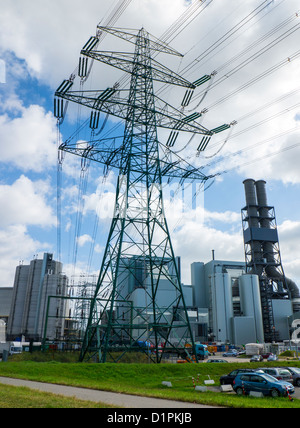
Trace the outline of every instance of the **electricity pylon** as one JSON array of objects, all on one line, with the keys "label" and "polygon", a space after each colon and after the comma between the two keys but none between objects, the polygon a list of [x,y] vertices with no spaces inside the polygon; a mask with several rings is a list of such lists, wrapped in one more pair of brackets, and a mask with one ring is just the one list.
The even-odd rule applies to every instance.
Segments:
[{"label": "electricity pylon", "polygon": [[[174,55],[180,54],[142,29],[137,33],[127,30],[98,26],[100,30],[135,44],[135,53],[96,51],[97,39],[92,37],[81,52],[79,75],[85,76],[88,59],[100,61],[129,73],[131,77],[129,90],[119,89],[116,85],[103,91],[71,91],[73,81],[64,81],[55,94],[56,114],[58,118],[63,110],[63,100],[74,102],[92,109],[90,123],[92,129],[98,126],[100,111],[125,120],[125,130],[122,138],[114,137],[73,144],[69,141],[63,144],[61,149],[119,170],[114,212],[94,297],[92,303],[80,357],[81,361],[97,354],[100,362],[106,362],[117,351],[118,358],[140,346],[154,362],[160,362],[166,352],[195,353],[194,341],[177,265],[164,212],[162,188],[162,177],[188,178],[204,182],[209,178],[179,157],[173,158],[169,149],[165,150],[165,155],[161,160],[159,150],[162,146],[158,139],[157,127],[170,128],[173,142],[179,131],[201,134],[206,143],[213,133],[195,121],[201,115],[197,112],[189,116],[162,101],[154,92],[154,81],[185,87],[192,92],[196,86],[153,59],[153,53],[159,52]],[[167,289],[167,303],[163,305],[158,303]]]}]

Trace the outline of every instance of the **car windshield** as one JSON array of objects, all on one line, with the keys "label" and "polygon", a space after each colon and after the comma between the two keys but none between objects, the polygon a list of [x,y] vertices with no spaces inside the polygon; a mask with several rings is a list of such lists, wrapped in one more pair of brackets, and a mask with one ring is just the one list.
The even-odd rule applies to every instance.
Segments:
[{"label": "car windshield", "polygon": [[262,377],[268,381],[273,382],[279,382],[276,378],[270,375],[266,374],[265,373]]},{"label": "car windshield", "polygon": [[298,374],[300,374],[300,369],[298,368],[291,368],[292,371]]},{"label": "car windshield", "polygon": [[284,369],[285,370],[281,370],[280,369],[279,374],[284,375],[289,375],[290,377],[290,372],[288,370]]}]

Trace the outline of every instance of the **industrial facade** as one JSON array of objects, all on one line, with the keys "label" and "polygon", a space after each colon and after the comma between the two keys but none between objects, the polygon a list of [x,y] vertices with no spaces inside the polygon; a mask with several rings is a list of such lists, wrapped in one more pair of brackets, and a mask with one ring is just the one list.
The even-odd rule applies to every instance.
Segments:
[{"label": "industrial facade", "polygon": [[[198,262],[191,265],[192,283],[194,294],[194,303],[196,308],[208,311],[207,333],[206,337],[197,336],[195,329],[195,340],[242,345],[249,343],[265,343],[263,323],[263,314],[258,276],[245,273],[246,269],[245,263],[216,260],[213,260],[206,264]],[[289,340],[289,330],[288,319],[293,313],[292,299],[272,299],[271,303],[273,309],[274,325],[278,341]]]},{"label": "industrial facade", "polygon": [[[182,288],[193,335],[195,341],[206,342],[214,342],[241,345],[248,343],[265,342],[263,326],[263,318],[258,275],[246,274],[246,264],[242,262],[216,260],[212,260],[208,263],[196,262],[191,265],[191,285],[182,284]],[[68,296],[68,282],[66,276],[56,272],[61,266],[55,262],[51,261],[53,270],[49,272],[44,270],[44,260],[34,260],[28,265],[17,266],[14,288],[6,289],[0,289],[0,296],[7,295],[6,304],[2,300],[3,314],[10,314],[0,319],[7,324],[7,339],[12,340],[22,336],[39,341],[43,339],[45,322],[47,322],[47,340],[66,340],[64,320],[68,320],[69,308],[67,299],[50,299],[50,307],[47,308],[49,295],[59,297]],[[279,341],[289,340],[290,336],[288,318],[293,317],[293,301],[289,299],[272,299],[272,308],[275,327]],[[147,297],[147,289],[134,285],[134,275],[129,284],[128,302],[136,311],[140,311],[140,318],[146,320],[151,324],[153,320],[153,313],[143,311]],[[157,298],[158,304],[162,307],[169,307],[174,299],[173,292],[165,281]],[[120,317],[125,315],[128,307],[123,303],[116,306],[116,314]],[[136,339],[147,340],[146,336],[139,336],[137,328],[136,333]],[[178,257],[177,264],[181,263]],[[45,259],[50,255],[45,254]]]},{"label": "industrial facade", "polygon": [[[35,259],[31,261],[29,265],[17,265],[14,283],[12,299],[7,327],[7,336],[8,340],[14,340],[18,337],[24,336],[28,340],[40,341],[43,337],[49,296],[63,295],[67,295],[67,289],[68,281],[66,276],[62,274],[62,264],[53,260],[52,254],[45,253],[43,259]],[[62,334],[60,332],[63,328],[62,321],[58,322],[55,318],[51,318],[51,323],[48,327],[49,336],[53,339]],[[48,313],[54,316],[62,310],[52,305]]]},{"label": "industrial facade", "polygon": [[[176,291],[164,277],[159,280],[159,289],[155,296],[157,306],[164,315],[166,323],[173,321],[176,327],[169,339],[174,341],[181,334],[180,311],[185,309],[188,315],[194,342],[214,342],[239,345],[250,343],[265,343],[289,341],[291,337],[291,323],[299,314],[300,293],[296,284],[284,275],[280,254],[274,207],[267,206],[265,181],[244,180],[247,207],[242,209],[242,217],[245,248],[245,262],[217,260],[213,259],[209,263],[196,262],[191,265],[191,284],[181,284],[185,308],[177,307],[175,311]],[[28,340],[43,340],[45,325],[47,325],[47,341],[70,341],[71,330],[74,337],[81,338],[83,332],[77,331],[84,328],[90,305],[81,306],[80,319],[71,320],[71,314],[76,312],[75,306],[68,302],[68,278],[62,274],[62,264],[53,260],[52,254],[45,253],[42,260],[34,259],[27,265],[19,265],[16,269],[14,288],[0,288],[0,339],[5,338],[5,326],[8,341],[23,336]],[[148,341],[156,315],[150,306],[151,286],[150,277],[143,258],[138,256],[120,260],[120,273],[116,286],[122,289],[124,300],[114,302],[114,312],[111,324],[114,328],[113,334],[117,344],[130,339]],[[134,333],[126,336],[126,326],[134,318]],[[176,257],[176,268],[180,278],[181,266],[180,257]],[[103,325],[109,320],[103,316]],[[149,328],[138,328],[147,324]],[[125,269],[130,262],[130,270]],[[98,329],[101,335],[101,324]]]}]

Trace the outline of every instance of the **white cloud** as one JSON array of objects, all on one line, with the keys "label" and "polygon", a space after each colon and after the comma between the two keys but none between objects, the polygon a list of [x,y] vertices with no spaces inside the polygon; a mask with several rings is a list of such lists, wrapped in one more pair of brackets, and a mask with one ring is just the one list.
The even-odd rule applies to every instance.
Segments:
[{"label": "white cloud", "polygon": [[[95,33],[97,24],[117,2],[109,2],[102,0],[87,0],[84,5],[78,0],[52,0],[46,3],[40,0],[16,0],[2,2],[0,19],[0,54],[9,51],[13,53],[7,63],[8,73],[25,86],[25,77],[27,73],[53,88],[58,87],[62,80],[69,77],[77,65],[80,50],[89,37]],[[22,171],[46,174],[56,163],[56,123],[51,113],[36,104],[25,108],[21,92],[15,93],[15,86],[2,99],[0,122],[1,156],[0,162],[3,167],[17,167]],[[222,160],[221,171],[250,162],[238,170],[241,176],[279,180],[285,183],[300,183],[300,175],[298,166],[299,150],[282,151],[280,156],[269,156],[274,152],[296,143],[299,135],[287,136],[244,152],[238,156],[231,156],[238,150],[248,147],[296,124],[300,110],[294,109],[288,114],[229,140],[221,154],[228,154],[230,158]],[[176,253],[184,258],[188,277],[190,261],[210,260],[212,248],[216,251],[216,258],[235,260],[243,260],[242,234],[233,232],[240,221],[240,214],[222,208],[222,199],[219,208],[215,212],[205,211],[205,223],[199,224],[189,212],[178,211],[181,205],[177,206],[170,219],[171,231],[181,219],[180,226],[172,232]],[[8,236],[14,224],[23,224],[23,229],[14,230],[10,237],[24,247],[24,254],[35,253],[40,241],[28,236],[25,226],[33,224],[44,227],[47,223],[53,225],[55,219],[48,202],[49,188],[45,187],[43,196],[38,186],[47,185],[44,179],[39,182],[22,177],[11,185],[2,184],[0,188],[1,216],[3,227],[2,233]],[[249,0],[238,5],[230,0],[219,1],[214,0],[201,16],[178,37],[170,42],[173,47],[187,54],[182,60],[165,56],[158,57],[162,62],[179,71],[216,41],[261,2],[257,0]],[[286,93],[299,85],[299,63],[290,63],[281,70],[218,106],[211,108],[203,118],[203,125],[211,128],[241,117],[267,101]],[[186,75],[192,81],[217,69],[226,61],[298,9],[298,1],[290,0],[281,7],[281,2],[275,2],[276,9],[269,8],[264,12],[272,12],[259,21],[261,15],[248,26],[246,31],[241,31],[201,62],[197,62],[195,68]],[[134,29],[143,27],[159,38],[183,11],[187,4],[188,0],[134,0],[128,9],[115,25]],[[298,44],[299,32],[295,35],[230,78],[209,93],[197,110],[207,107],[299,48]],[[83,215],[96,211],[104,224],[104,216],[111,217],[115,196],[114,188],[104,193],[95,190],[85,196]],[[62,198],[68,205],[68,215],[76,212],[78,188],[74,183],[80,172],[80,167],[70,155],[64,162],[63,168],[71,183],[69,187],[63,190]],[[291,273],[298,272],[298,259],[295,251],[291,251],[294,231],[298,235],[298,226],[293,223],[290,236],[288,224],[282,224],[282,253],[289,255],[286,264]],[[101,89],[114,83],[114,74],[109,74],[108,68],[101,69],[102,64],[96,64],[89,83],[91,87],[97,86],[99,78]],[[275,113],[294,104],[288,100],[252,117],[250,121],[238,123],[235,133]],[[175,90],[161,97],[179,106],[184,93]],[[223,143],[223,134],[214,137],[206,154],[214,153],[221,145],[212,146],[220,139]],[[190,147],[191,163],[196,162],[196,138]],[[216,76],[219,78],[240,62],[239,57],[235,63]],[[255,158],[264,157],[262,163],[252,163]],[[210,161],[199,157],[200,166]],[[195,95],[206,89],[204,85],[196,90]],[[88,235],[83,235],[81,243],[88,242]],[[112,48],[116,50],[119,42],[117,37]],[[76,201],[73,207],[70,202],[72,195]],[[9,193],[16,203],[8,201]],[[102,49],[111,48],[103,42]],[[225,231],[226,227],[235,227],[230,231]],[[293,246],[298,251],[298,245],[294,241]],[[197,108],[195,102],[188,107]],[[103,195],[99,206],[99,193]],[[103,247],[96,245],[95,252]],[[12,119],[10,113],[18,114]],[[18,60],[13,63],[14,54]]]},{"label": "white cloud", "polygon": [[51,207],[48,206],[46,199],[46,195],[50,192],[49,187],[49,183],[42,181],[33,182],[28,178],[23,175],[11,185],[0,185],[0,215],[2,228],[16,224],[29,225],[35,225],[45,227],[50,227],[56,225],[56,218],[52,211]]},{"label": "white cloud", "polygon": [[27,108],[23,108],[21,117],[11,119],[8,115],[0,115],[1,163],[10,163],[25,171],[32,170],[32,171],[41,172],[56,164],[57,156],[57,135],[56,122],[51,113],[46,113],[44,109],[37,105],[32,105]]},{"label": "white cloud", "polygon": [[20,225],[13,225],[9,226],[5,229],[0,229],[0,287],[12,287],[14,279],[16,265],[23,261],[26,265],[33,257],[33,255],[39,252],[48,251],[50,246],[48,243],[42,243],[34,239],[29,235],[25,226],[18,224]]},{"label": "white cloud", "polygon": [[[32,75],[48,83],[53,87],[57,87],[65,77],[67,79],[77,65],[80,50],[89,38],[95,34],[97,24],[110,13],[113,5],[105,0],[87,0],[83,7],[81,0],[73,0],[71,5],[70,0],[53,0],[47,3],[40,0],[14,0],[14,3],[6,2],[1,5],[0,26],[0,50],[11,50],[20,58],[26,61],[28,69]],[[132,2],[124,16],[118,21],[117,26],[132,28],[148,27],[148,23],[158,31],[160,31],[171,23],[184,9],[183,0],[167,0],[163,2],[155,0],[144,0],[137,5],[136,1]]]},{"label": "white cloud", "polygon": [[0,230],[0,286],[12,286],[15,269],[20,260],[25,260],[27,264],[33,257],[33,255],[45,251],[51,251],[52,244],[48,243],[43,243],[29,234],[28,229],[31,225],[47,230],[56,225],[56,218],[46,199],[46,195],[51,193],[48,182],[41,180],[34,182],[23,175],[10,185],[0,184],[0,217],[1,221]]},{"label": "white cloud", "polygon": [[79,247],[83,247],[86,243],[93,242],[93,240],[91,236],[87,234],[86,234],[79,236],[77,239],[77,240]]},{"label": "white cloud", "polygon": [[181,256],[182,262],[182,279],[186,284],[190,283],[190,267],[191,263],[200,261],[205,263],[211,260],[212,256],[212,250],[215,250],[215,257],[220,260],[239,261],[244,261],[244,253],[242,233],[231,233],[227,231],[221,231],[215,228],[210,227],[191,222],[185,222],[179,231],[172,232],[172,240],[176,256]]},{"label": "white cloud", "polygon": [[295,281],[300,289],[300,256],[299,258],[300,250],[300,222],[287,220],[278,226],[281,256],[284,270],[286,275]]},{"label": "white cloud", "polygon": [[205,214],[205,220],[210,222],[212,221],[216,221],[221,222],[227,224],[236,223],[241,221],[241,217],[240,213],[230,212],[232,211],[220,212],[212,212],[206,211]]}]

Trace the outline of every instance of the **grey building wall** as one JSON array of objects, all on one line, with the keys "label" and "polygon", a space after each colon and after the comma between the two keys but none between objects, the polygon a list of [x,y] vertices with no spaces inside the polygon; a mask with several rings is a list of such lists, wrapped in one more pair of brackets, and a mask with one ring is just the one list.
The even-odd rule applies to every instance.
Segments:
[{"label": "grey building wall", "polygon": [[256,343],[257,338],[256,334],[254,317],[242,316],[244,317],[235,317],[232,319],[233,339],[233,343],[240,345],[245,345],[248,343]]},{"label": "grey building wall", "polygon": [[12,302],[8,322],[7,331],[7,335],[14,338],[21,334],[22,330],[22,323],[24,311],[24,305],[26,297],[27,286],[27,282],[29,274],[30,266],[28,265],[19,265],[16,269],[13,291]]},{"label": "grey building wall", "polygon": [[12,287],[8,288],[6,287],[2,287],[4,288],[0,288],[0,342],[5,342],[6,340],[6,336],[7,324],[9,316],[12,300],[13,293],[13,289]]},{"label": "grey building wall", "polygon": [[[62,268],[62,264],[53,260],[52,254],[45,253],[43,259],[35,259],[30,262],[30,265],[19,265],[16,269],[12,302],[7,330],[7,336],[10,341],[24,334],[27,340],[33,339],[37,341],[41,340],[43,335],[47,304],[49,295],[66,295],[67,290],[67,280],[65,276],[61,274]],[[62,299],[60,304],[64,306],[65,304]]]},{"label": "grey building wall", "polygon": [[2,287],[4,288],[0,288],[0,319],[7,319],[9,315],[12,301],[13,293],[13,287]]},{"label": "grey building wall", "polygon": [[290,336],[288,319],[293,313],[292,303],[291,300],[272,300],[273,311],[275,328],[279,333],[279,340],[289,340]]}]

